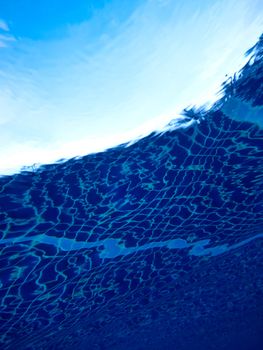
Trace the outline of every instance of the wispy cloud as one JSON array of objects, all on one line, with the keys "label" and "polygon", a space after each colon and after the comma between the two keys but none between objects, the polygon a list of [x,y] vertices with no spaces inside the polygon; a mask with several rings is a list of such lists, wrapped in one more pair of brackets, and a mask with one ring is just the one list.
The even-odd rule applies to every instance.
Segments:
[{"label": "wispy cloud", "polygon": [[4,20],[0,19],[0,48],[3,48],[8,47],[8,46],[10,43],[15,41],[15,37],[11,34],[10,33],[10,29],[8,25]]},{"label": "wispy cloud", "polygon": [[4,20],[0,19],[0,30],[7,31],[9,31],[9,26],[8,25]]},{"label": "wispy cloud", "polygon": [[14,42],[16,41],[15,37],[11,35],[1,34],[0,35],[0,48],[8,47],[7,46],[11,43],[9,42]]}]

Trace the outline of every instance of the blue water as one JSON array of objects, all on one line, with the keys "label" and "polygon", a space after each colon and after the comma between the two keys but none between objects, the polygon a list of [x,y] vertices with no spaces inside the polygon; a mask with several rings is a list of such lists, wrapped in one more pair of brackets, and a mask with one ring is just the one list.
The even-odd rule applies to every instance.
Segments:
[{"label": "blue water", "polygon": [[0,250],[0,290],[1,298],[0,339],[1,349],[53,349],[166,350],[218,349],[258,350],[263,348],[263,239],[263,72],[261,39],[254,50],[254,56],[239,75],[224,85],[224,95],[211,110],[185,110],[186,119],[195,121],[189,127],[152,134],[131,145],[122,145],[108,151],[39,168],[0,178]]}]

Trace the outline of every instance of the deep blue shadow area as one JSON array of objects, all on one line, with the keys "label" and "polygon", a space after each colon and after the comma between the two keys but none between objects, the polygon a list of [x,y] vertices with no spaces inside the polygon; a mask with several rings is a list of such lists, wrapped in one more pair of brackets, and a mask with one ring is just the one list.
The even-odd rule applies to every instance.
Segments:
[{"label": "deep blue shadow area", "polygon": [[263,322],[263,162],[262,39],[254,48],[254,58],[244,68],[239,76],[224,85],[224,96],[210,111],[194,110],[185,111],[185,117],[191,126],[171,129],[161,134],[154,133],[129,146],[123,145],[107,151],[35,169],[28,169],[16,175],[0,178],[0,318],[0,349],[35,350],[104,350],[190,350],[194,349],[221,350],[259,350],[263,348],[262,326]]}]

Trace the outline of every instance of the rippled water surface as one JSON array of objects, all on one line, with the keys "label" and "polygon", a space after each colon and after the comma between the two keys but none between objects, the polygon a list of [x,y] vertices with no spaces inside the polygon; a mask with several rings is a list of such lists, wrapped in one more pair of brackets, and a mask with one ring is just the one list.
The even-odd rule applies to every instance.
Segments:
[{"label": "rippled water surface", "polygon": [[68,2],[55,1],[52,8],[47,3],[36,8],[31,1],[0,4],[0,146],[0,348],[4,350],[66,349],[87,350],[190,350],[194,349],[241,350],[260,350],[263,346],[262,328],[263,322],[263,239],[263,48],[260,24],[261,2],[204,1],[201,6],[189,1],[127,1],[89,2],[77,0],[74,7]]}]

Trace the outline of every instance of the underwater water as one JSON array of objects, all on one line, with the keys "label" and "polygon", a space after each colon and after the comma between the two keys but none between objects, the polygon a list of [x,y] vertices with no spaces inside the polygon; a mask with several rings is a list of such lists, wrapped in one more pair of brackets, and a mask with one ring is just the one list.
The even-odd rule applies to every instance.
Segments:
[{"label": "underwater water", "polygon": [[238,75],[224,85],[224,96],[209,110],[186,110],[184,122],[161,133],[154,133],[130,145],[124,144],[106,151],[58,163],[25,170],[17,174],[0,177],[0,302],[0,349],[35,350],[53,349],[100,350],[166,350],[218,349],[258,350],[263,348],[263,110],[263,90],[262,39],[254,47],[254,56]]}]

